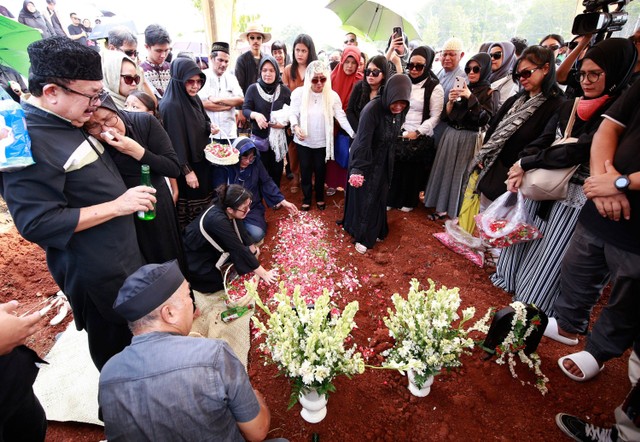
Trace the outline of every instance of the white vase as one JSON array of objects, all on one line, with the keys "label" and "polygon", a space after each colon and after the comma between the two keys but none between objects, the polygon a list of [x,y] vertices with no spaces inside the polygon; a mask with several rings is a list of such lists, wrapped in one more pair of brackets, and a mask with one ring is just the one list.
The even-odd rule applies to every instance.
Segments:
[{"label": "white vase", "polygon": [[306,421],[310,423],[317,423],[321,421],[326,417],[327,411],[326,405],[327,401],[326,395],[319,395],[314,389],[305,393],[301,393],[299,397],[299,402],[302,406],[301,417]]},{"label": "white vase", "polygon": [[430,393],[431,387],[434,381],[434,377],[432,375],[427,377],[421,389],[415,383],[415,375],[414,371],[410,369],[408,372],[408,388],[411,393],[415,396],[420,397],[425,397]]}]

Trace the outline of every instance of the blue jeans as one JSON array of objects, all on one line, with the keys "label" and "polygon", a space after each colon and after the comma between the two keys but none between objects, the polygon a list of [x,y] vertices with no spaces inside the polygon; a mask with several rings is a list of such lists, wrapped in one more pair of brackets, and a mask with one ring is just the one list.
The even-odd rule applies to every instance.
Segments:
[{"label": "blue jeans", "polygon": [[261,240],[265,237],[266,232],[261,227],[254,225],[250,224],[245,221],[244,224],[245,228],[247,232],[251,237],[255,243],[259,242]]}]

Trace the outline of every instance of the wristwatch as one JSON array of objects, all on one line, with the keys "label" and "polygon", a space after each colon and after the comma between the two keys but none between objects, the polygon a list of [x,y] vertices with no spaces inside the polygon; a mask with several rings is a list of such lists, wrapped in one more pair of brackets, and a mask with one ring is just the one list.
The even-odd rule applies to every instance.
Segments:
[{"label": "wristwatch", "polygon": [[626,175],[622,175],[615,179],[614,184],[617,190],[623,192],[627,191],[630,185],[630,180],[628,176]]}]

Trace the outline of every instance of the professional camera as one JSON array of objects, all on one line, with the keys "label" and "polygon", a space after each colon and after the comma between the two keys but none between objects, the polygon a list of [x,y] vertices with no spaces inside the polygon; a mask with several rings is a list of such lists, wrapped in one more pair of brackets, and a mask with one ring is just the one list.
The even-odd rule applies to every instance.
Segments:
[{"label": "professional camera", "polygon": [[[610,33],[621,30],[626,23],[629,15],[622,9],[632,0],[583,0],[582,4],[585,8],[584,13],[576,16],[573,23],[572,32],[575,35],[596,34],[594,33],[603,34],[599,37],[603,37],[605,33]],[[610,11],[612,7],[618,7],[614,10]]]}]

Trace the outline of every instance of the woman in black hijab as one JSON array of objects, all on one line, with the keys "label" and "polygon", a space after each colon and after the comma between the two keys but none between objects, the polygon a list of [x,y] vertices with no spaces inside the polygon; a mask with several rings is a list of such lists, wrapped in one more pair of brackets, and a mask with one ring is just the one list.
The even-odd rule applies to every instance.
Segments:
[{"label": "woman in black hijab", "polygon": [[[156,217],[152,220],[141,220],[138,216],[134,216],[138,244],[147,263],[162,263],[177,258],[182,269],[186,271],[182,248],[181,232],[178,227],[176,212],[170,191],[164,177],[176,178],[181,174],[177,156],[169,138],[158,119],[146,112],[130,112],[118,109],[113,99],[109,96],[93,114],[91,118],[84,126],[85,131],[102,142],[116,165],[125,184],[129,188],[140,185],[142,164],[150,165],[151,183],[156,190]],[[112,137],[102,134],[108,132]]]},{"label": "woman in black hijab", "polygon": [[[526,171],[536,168],[557,169],[580,165],[570,181],[567,198],[556,201],[527,201],[525,206],[533,223],[542,232],[542,239],[519,244],[503,249],[495,273],[491,278],[494,285],[514,294],[514,300],[534,304],[550,316],[557,310],[561,298],[553,305],[559,294],[569,290],[561,290],[561,264],[586,199],[582,186],[586,178],[590,176],[590,153],[592,139],[602,120],[602,115],[616,100],[628,86],[637,60],[637,53],[634,43],[627,39],[611,38],[600,42],[588,50],[579,67],[577,76],[585,95],[577,104],[575,121],[571,135],[576,141],[552,146],[553,142],[565,134],[575,101],[568,99],[549,120],[543,133],[520,153],[518,162],[511,167],[508,176],[508,189],[516,192]],[[558,326],[550,321],[549,328]]]},{"label": "woman in black hijab", "polygon": [[243,105],[243,114],[251,123],[251,138],[258,149],[260,158],[273,181],[279,188],[283,171],[284,155],[286,151],[287,143],[283,125],[278,124],[272,121],[271,112],[281,110],[283,106],[290,104],[291,91],[282,83],[280,71],[277,61],[269,55],[264,55],[260,62],[259,69],[259,77],[257,82],[249,86],[246,92]]},{"label": "woman in black hijab", "polygon": [[18,17],[18,21],[23,24],[38,30],[40,32],[43,39],[56,35],[49,21],[37,10],[33,1],[24,1],[23,6]]},{"label": "woman in black hijab", "polygon": [[394,153],[393,144],[399,135],[407,112],[411,90],[411,83],[405,75],[397,74],[390,77],[380,98],[370,101],[362,111],[358,131],[350,149],[349,170],[349,184],[345,200],[344,229],[354,237],[356,251],[363,254],[375,245],[376,241],[385,239],[388,234],[389,228],[387,223],[386,202],[394,166]]},{"label": "woman in black hijab", "polygon": [[208,206],[212,198],[213,192],[211,184],[210,163],[205,159],[204,150],[209,141],[210,134],[218,131],[217,127],[212,126],[201,101],[197,94],[207,79],[192,58],[177,58],[172,62],[170,71],[171,79],[160,103],[159,109],[164,125],[178,157],[181,170],[181,174],[178,178],[178,186],[179,192],[177,206],[179,224],[182,229]]},{"label": "woman in black hijab", "polygon": [[468,166],[473,157],[480,130],[486,125],[498,108],[499,92],[491,89],[489,78],[491,74],[491,57],[486,53],[479,53],[470,58],[465,67],[469,84],[460,89],[453,88],[449,94],[445,108],[444,119],[448,124],[441,138],[425,194],[425,207],[435,207],[435,211],[429,218],[433,220],[443,219],[448,215],[454,218],[458,214],[462,193],[462,186]]},{"label": "woman in black hijab", "polygon": [[431,69],[435,55],[434,50],[427,46],[422,46],[415,49],[411,54],[407,67],[410,80],[412,84],[410,107],[403,125],[401,137],[397,138],[395,142],[395,164],[388,197],[387,206],[406,212],[413,210],[419,203],[419,194],[425,187],[435,157],[434,130],[440,120],[444,104],[444,89]]}]

